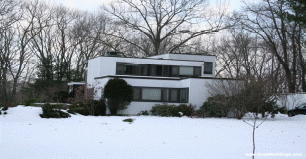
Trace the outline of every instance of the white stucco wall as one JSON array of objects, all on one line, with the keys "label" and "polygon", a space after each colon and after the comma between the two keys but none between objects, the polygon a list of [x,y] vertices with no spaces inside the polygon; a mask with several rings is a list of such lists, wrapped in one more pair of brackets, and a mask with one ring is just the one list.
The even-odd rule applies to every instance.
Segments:
[{"label": "white stucco wall", "polygon": [[87,83],[89,84],[93,84],[95,82],[94,78],[100,76],[101,71],[100,71],[102,67],[101,66],[100,58],[95,58],[93,59],[92,59],[88,61],[87,74]]},{"label": "white stucco wall", "polygon": [[216,56],[209,56],[201,55],[183,54],[165,54],[161,55],[158,55],[149,57],[147,58],[157,59],[161,59],[178,60],[200,61],[202,62],[202,69],[203,71],[204,69],[204,65],[203,67],[204,62],[212,62],[213,64],[213,74],[204,74],[202,70],[202,76],[203,77],[215,77],[215,71],[216,65],[215,60],[216,62]]},{"label": "white stucco wall", "polygon": [[[189,78],[191,79],[177,80],[168,80],[146,79],[124,78],[121,79],[124,79],[129,84],[133,86],[152,87],[157,87],[178,88],[189,88],[189,92],[188,103],[185,104],[191,104],[197,107],[196,108],[198,110],[207,99],[210,95],[207,88],[207,83],[211,83],[214,79],[195,79]],[[162,102],[145,102],[133,101],[126,110],[124,110],[118,113],[135,115],[136,114],[143,110],[151,110],[152,107],[157,104],[162,104]],[[105,85],[109,79],[113,79],[111,77],[107,77],[105,78],[96,80],[96,86],[97,90],[96,99],[100,98],[102,96],[102,92]],[[183,103],[167,103],[169,104],[173,104],[178,105]]]},{"label": "white stucco wall", "polygon": [[204,74],[204,62],[194,61],[187,61],[167,60],[148,59],[136,58],[132,58],[112,57],[99,57],[92,59],[88,61],[88,72],[87,79],[88,83],[93,83],[92,79],[96,77],[100,77],[110,75],[116,75],[116,62],[120,62],[138,64],[148,64],[165,65],[169,65],[190,66],[198,66],[202,67],[201,76],[202,77],[214,77],[215,75],[215,69],[214,56],[205,56],[209,62],[213,62],[213,74]]},{"label": "white stucco wall", "polygon": [[[182,55],[164,54],[166,55],[155,56],[158,57],[168,58],[169,60],[151,59],[146,58],[133,58],[111,57],[99,57],[92,59],[88,61],[88,66],[87,83],[94,87],[96,91],[96,99],[101,98],[103,90],[105,85],[109,79],[114,78],[109,76],[113,76],[120,77],[125,80],[129,84],[133,86],[148,87],[156,87],[179,88],[189,88],[189,99],[188,97],[189,104],[195,105],[198,110],[210,95],[207,87],[207,83],[211,83],[214,79],[204,78],[191,78],[183,79],[179,77],[165,77],[143,76],[139,76],[140,78],[126,78],[129,77],[136,77],[138,76],[121,75],[116,75],[116,62],[132,63],[137,64],[145,64],[168,65],[191,66],[202,66],[202,77],[214,77],[216,71],[211,75],[204,75],[204,62],[213,62],[213,71],[215,67],[215,56],[210,56],[190,55]],[[136,102],[131,102],[129,108],[118,113],[120,113],[133,115],[138,113],[143,110],[151,110],[152,106],[156,104],[163,104],[160,102]],[[180,103],[168,103],[178,105],[182,103]],[[190,60],[194,60],[195,56],[197,61],[187,61]],[[175,60],[170,60],[170,59],[177,59]]]}]

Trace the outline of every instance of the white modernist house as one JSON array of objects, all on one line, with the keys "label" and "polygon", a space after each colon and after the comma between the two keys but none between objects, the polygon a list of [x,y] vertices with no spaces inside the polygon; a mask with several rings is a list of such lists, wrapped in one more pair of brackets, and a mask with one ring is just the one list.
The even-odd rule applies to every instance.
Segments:
[{"label": "white modernist house", "polygon": [[151,110],[152,106],[159,104],[166,103],[178,105],[181,104],[191,104],[196,106],[196,110],[200,108],[210,95],[208,89],[207,84],[219,79],[215,77],[215,56],[209,56],[189,54],[165,54],[144,58],[129,58],[114,56],[103,56],[91,59],[88,62],[86,83],[96,88],[96,98],[102,98],[103,89],[108,80],[115,78],[120,78],[124,80],[133,87],[133,100],[127,109],[120,113],[133,115],[138,113],[143,110]]}]

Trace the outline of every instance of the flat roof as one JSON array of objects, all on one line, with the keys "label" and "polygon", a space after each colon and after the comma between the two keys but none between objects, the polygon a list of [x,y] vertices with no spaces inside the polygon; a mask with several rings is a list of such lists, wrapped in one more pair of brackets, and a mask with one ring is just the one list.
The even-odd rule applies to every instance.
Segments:
[{"label": "flat roof", "polygon": [[132,76],[120,75],[108,75],[106,76],[96,77],[93,79],[97,79],[110,78],[108,77],[113,78],[127,78],[144,79],[148,79],[165,80],[176,80],[193,79],[208,79],[225,80],[239,80],[241,79],[227,78],[210,77],[171,77],[155,76],[134,76],[130,75]]},{"label": "flat roof", "polygon": [[[170,59],[154,58],[145,57],[139,58],[141,57],[124,57],[108,56],[97,56],[99,57],[94,57],[89,59],[89,60],[97,58],[126,58],[135,59],[139,59],[154,60],[163,60],[178,61],[182,61],[197,62],[202,62],[204,61],[194,60],[186,60]],[[153,56],[157,56],[159,55],[155,55]],[[151,55],[150,57],[152,57]]]},{"label": "flat roof", "polygon": [[217,56],[215,55],[206,55],[198,54],[184,53],[165,53],[167,54],[162,54],[149,56],[147,57],[152,57],[157,56],[169,54],[174,55],[190,55],[203,56]]}]

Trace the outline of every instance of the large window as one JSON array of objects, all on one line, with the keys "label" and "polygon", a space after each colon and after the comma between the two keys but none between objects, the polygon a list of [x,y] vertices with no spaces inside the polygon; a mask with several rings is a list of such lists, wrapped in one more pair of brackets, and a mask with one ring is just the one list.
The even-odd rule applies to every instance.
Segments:
[{"label": "large window", "polygon": [[142,88],[142,100],[149,100],[160,101],[161,99],[161,89],[157,88]]},{"label": "large window", "polygon": [[140,65],[140,75],[146,76],[148,75],[147,71],[148,73],[148,66],[146,65]]},{"label": "large window", "polygon": [[205,62],[204,65],[204,74],[213,74],[213,63],[211,62]]},{"label": "large window", "polygon": [[139,88],[133,88],[133,100],[140,100],[141,98],[141,89]]},{"label": "large window", "polygon": [[170,102],[177,102],[178,100],[178,89],[170,89]]},{"label": "large window", "polygon": [[183,102],[188,102],[188,89],[180,89],[180,101]]},{"label": "large window", "polygon": [[126,74],[126,67],[124,63],[116,63],[116,74],[118,75],[122,75]]},{"label": "large window", "polygon": [[171,69],[171,76],[179,76],[179,67],[177,66],[172,66]]},{"label": "large window", "polygon": [[126,68],[125,71],[126,69],[126,74],[129,75],[139,75],[139,65],[126,64],[125,67]]},{"label": "large window", "polygon": [[179,71],[179,75],[186,76],[193,76],[194,74],[194,70],[193,72],[194,68],[195,67],[184,66],[180,66]]},{"label": "large window", "polygon": [[133,87],[133,100],[136,101],[142,101],[159,102],[163,102],[182,103],[188,103],[188,88],[164,88],[146,87]]},{"label": "large window", "polygon": [[201,68],[201,67],[194,67],[194,76],[201,76],[201,71],[202,73]]},{"label": "large window", "polygon": [[149,76],[154,76],[173,77],[179,77],[177,76],[186,77],[196,77],[201,76],[201,67],[199,66],[186,66],[168,65],[164,65],[144,64],[136,64],[124,63],[118,62],[116,68],[116,74],[119,75],[130,75]]}]

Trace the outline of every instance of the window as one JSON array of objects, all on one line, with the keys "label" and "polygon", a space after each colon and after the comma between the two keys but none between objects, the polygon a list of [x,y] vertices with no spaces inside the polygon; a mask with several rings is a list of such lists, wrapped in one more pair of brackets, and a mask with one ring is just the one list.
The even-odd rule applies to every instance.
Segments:
[{"label": "window", "polygon": [[170,70],[170,66],[166,65],[164,65],[163,68],[163,76],[168,77],[170,75],[170,71],[168,70]]},{"label": "window", "polygon": [[139,88],[135,88],[134,86],[133,91],[133,99],[136,100],[140,100],[141,98],[141,89]]},{"label": "window", "polygon": [[[116,67],[116,74],[119,75],[129,75],[148,76],[161,76],[165,77],[192,76],[201,76],[201,67],[197,66],[186,66],[166,65],[161,65],[141,64],[137,64],[125,63],[117,62]],[[207,68],[205,64],[206,70]]]},{"label": "window", "polygon": [[142,87],[144,88],[138,87],[133,87],[133,100],[136,101],[142,101],[161,102],[165,102],[184,103],[188,103],[188,88],[158,88]]},{"label": "window", "polygon": [[170,100],[172,102],[177,102],[178,100],[178,89],[169,89],[171,90],[170,93],[171,93],[170,96],[171,97]]},{"label": "window", "polygon": [[188,89],[180,89],[180,102],[187,102],[188,96]]},{"label": "window", "polygon": [[159,88],[142,88],[142,100],[155,100],[160,101],[161,99],[161,89]]},{"label": "window", "polygon": [[171,71],[171,76],[178,76],[179,74],[179,67],[177,66],[172,66]]},{"label": "window", "polygon": [[148,73],[148,66],[146,65],[140,65],[140,75],[145,76],[149,75],[148,74],[147,71]]},{"label": "window", "polygon": [[161,100],[165,101],[169,101],[169,89],[163,89],[163,99]]},{"label": "window", "polygon": [[186,66],[180,66],[179,71],[179,75],[186,76],[193,76],[194,72],[193,68],[194,70],[194,67]]},{"label": "window", "polygon": [[119,75],[124,75],[126,73],[126,69],[124,63],[117,63],[116,66],[116,74]]},{"label": "window", "polygon": [[212,69],[213,71],[213,63],[211,62],[205,62],[204,65],[204,74],[212,74],[213,73]]},{"label": "window", "polygon": [[161,65],[156,65],[156,76],[162,76],[163,74],[163,66]]},{"label": "window", "polygon": [[125,65],[126,69],[126,72],[125,73],[129,75],[139,75],[139,66],[137,65],[127,64]]},{"label": "window", "polygon": [[150,76],[156,76],[156,65],[150,65]]},{"label": "window", "polygon": [[201,67],[194,67],[194,76],[201,76]]},{"label": "window", "polygon": [[117,62],[116,67],[116,74],[119,75],[139,75],[146,74],[146,64],[145,66],[139,65],[134,64],[124,63]]}]

